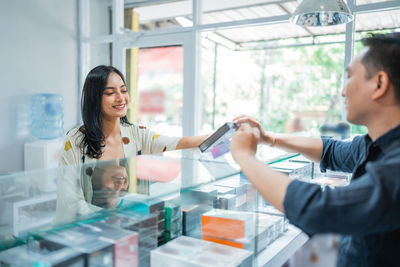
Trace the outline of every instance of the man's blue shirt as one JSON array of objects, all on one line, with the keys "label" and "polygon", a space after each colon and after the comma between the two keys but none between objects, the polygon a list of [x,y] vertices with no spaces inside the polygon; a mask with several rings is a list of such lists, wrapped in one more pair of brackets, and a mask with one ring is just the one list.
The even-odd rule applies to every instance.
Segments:
[{"label": "man's blue shirt", "polygon": [[352,179],[350,185],[333,189],[327,187],[323,190],[317,185],[295,180],[288,187],[284,202],[285,213],[291,223],[299,227],[309,234],[322,233],[337,233],[342,234],[340,245],[337,266],[400,266],[400,125],[377,139],[374,143],[368,135],[355,137],[352,142],[347,142],[330,139],[323,139],[323,152],[320,165],[322,171],[328,170],[352,172]]}]

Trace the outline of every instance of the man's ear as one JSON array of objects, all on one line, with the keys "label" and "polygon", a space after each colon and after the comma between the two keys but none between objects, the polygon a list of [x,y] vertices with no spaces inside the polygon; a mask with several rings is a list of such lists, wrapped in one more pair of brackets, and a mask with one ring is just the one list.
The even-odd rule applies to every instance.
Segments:
[{"label": "man's ear", "polygon": [[375,86],[372,96],[373,99],[376,100],[382,97],[388,92],[390,85],[390,83],[388,75],[385,71],[378,71],[373,79],[374,82],[376,83]]}]

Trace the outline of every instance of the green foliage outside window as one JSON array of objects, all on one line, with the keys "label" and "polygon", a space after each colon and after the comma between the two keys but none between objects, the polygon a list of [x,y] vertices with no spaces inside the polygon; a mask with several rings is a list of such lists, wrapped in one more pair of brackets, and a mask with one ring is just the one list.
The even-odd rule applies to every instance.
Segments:
[{"label": "green foliage outside window", "polygon": [[[204,105],[203,114],[203,129],[214,129],[238,115],[245,114],[252,116],[258,119],[266,130],[277,132],[290,132],[289,123],[295,119],[300,119],[302,123],[302,130],[316,136],[320,135],[319,129],[323,123],[336,124],[342,120],[342,98],[341,94],[343,86],[345,49],[344,42],[344,35],[336,35],[324,44],[303,45],[304,39],[292,39],[292,45],[283,45],[278,41],[266,43],[267,50],[234,51],[222,46],[218,47],[217,51],[215,99],[213,89],[214,83],[214,64],[215,46],[211,42],[203,46],[202,96]],[[352,134],[358,135],[367,133],[367,127],[358,125],[352,125]],[[355,42],[354,55],[358,54],[363,47],[360,41]],[[356,34],[357,41],[367,34]],[[276,48],[269,48],[275,45]]]}]

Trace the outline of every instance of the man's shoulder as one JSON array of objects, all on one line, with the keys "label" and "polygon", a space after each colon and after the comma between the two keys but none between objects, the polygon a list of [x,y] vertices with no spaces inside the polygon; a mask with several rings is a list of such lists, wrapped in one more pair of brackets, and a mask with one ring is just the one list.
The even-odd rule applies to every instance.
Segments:
[{"label": "man's shoulder", "polygon": [[347,140],[353,144],[365,144],[367,142],[368,136],[369,135],[365,134],[363,135],[359,135],[355,136],[351,139]]},{"label": "man's shoulder", "polygon": [[358,135],[360,136],[355,136],[355,137],[342,140],[340,140],[332,138],[322,138],[324,147],[333,146],[339,148],[345,148],[345,147],[354,149],[360,147],[364,147],[367,141],[367,135]]},{"label": "man's shoulder", "polygon": [[386,149],[385,158],[387,159],[392,158],[392,159],[394,158],[400,161],[400,140],[398,140],[394,142]]}]

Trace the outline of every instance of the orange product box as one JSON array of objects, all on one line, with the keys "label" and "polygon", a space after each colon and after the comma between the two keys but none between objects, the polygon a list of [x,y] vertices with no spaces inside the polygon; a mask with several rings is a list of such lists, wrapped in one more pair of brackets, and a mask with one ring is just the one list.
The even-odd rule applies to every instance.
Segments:
[{"label": "orange product box", "polygon": [[212,242],[221,244],[233,247],[244,249],[245,247],[243,243],[237,242],[231,240],[221,239],[213,237],[203,235],[202,238],[203,240],[210,241]]},{"label": "orange product box", "polygon": [[252,238],[254,235],[255,224],[254,221],[254,214],[249,212],[243,212],[227,210],[222,210],[214,209],[202,215],[201,224],[202,235],[211,237],[227,239],[231,239],[232,240],[242,238]]}]

